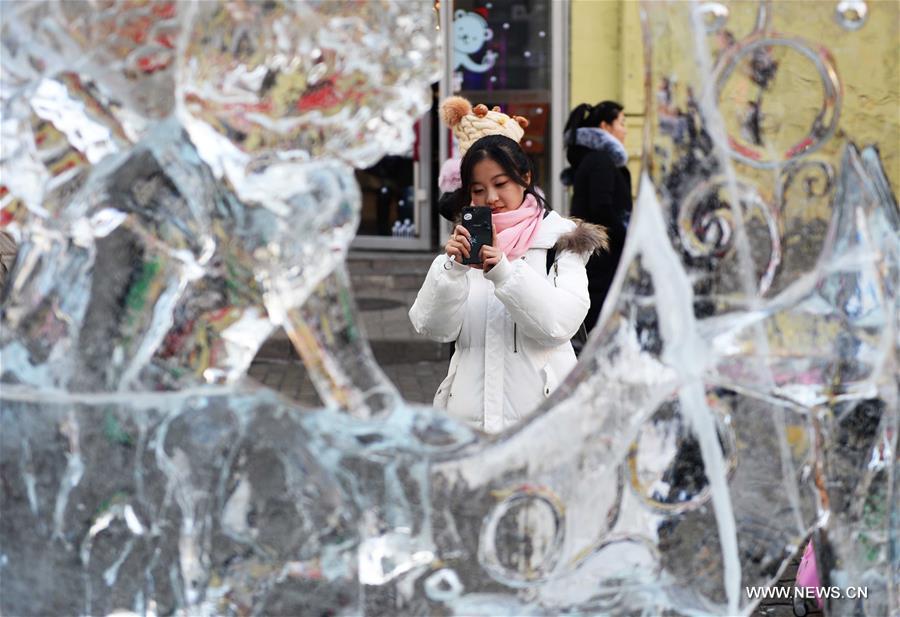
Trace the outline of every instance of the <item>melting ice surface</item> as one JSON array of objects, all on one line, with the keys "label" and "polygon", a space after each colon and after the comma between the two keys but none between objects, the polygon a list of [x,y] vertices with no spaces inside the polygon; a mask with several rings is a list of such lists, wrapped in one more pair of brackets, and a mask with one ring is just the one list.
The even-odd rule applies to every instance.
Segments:
[{"label": "melting ice surface", "polygon": [[[645,12],[647,76],[658,92],[645,111],[652,163],[644,169],[623,262],[600,323],[572,376],[539,409],[508,433],[488,439],[430,408],[406,404],[374,361],[358,319],[342,260],[358,223],[360,199],[352,170],[411,143],[413,121],[428,109],[441,58],[433,6],[407,2],[137,3],[21,2],[3,23],[3,218],[22,241],[3,296],[0,365],[0,614],[486,614],[750,614],[755,604],[741,590],[772,583],[812,531],[824,584],[869,587],[867,601],[829,599],[826,611],[874,616],[897,612],[897,284],[900,261],[900,215],[882,159],[896,159],[896,81],[869,95],[889,104],[852,125],[856,76],[838,70],[843,58],[858,58],[858,33],[897,21],[897,5],[883,2],[851,24],[843,11],[818,30],[791,35],[800,22],[791,3],[669,3]],[[259,346],[276,327],[286,329],[326,407],[303,409],[244,377]],[[869,122],[888,134],[878,147],[856,147],[853,133],[869,134]],[[875,31],[866,53],[890,61],[888,40]],[[798,81],[823,83],[821,102],[796,89]]]}]

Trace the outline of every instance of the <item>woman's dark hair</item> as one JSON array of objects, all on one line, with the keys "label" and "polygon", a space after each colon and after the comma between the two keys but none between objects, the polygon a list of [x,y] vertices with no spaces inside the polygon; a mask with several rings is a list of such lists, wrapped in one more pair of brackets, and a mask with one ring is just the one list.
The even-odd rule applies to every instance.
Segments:
[{"label": "woman's dark hair", "polygon": [[[478,139],[467,151],[461,162],[460,173],[462,181],[462,187],[456,193],[457,204],[456,213],[471,203],[471,194],[472,176],[475,165],[480,161],[488,159],[495,161],[514,182],[525,188],[525,193],[533,195],[545,209],[551,209],[543,197],[535,190],[535,175],[531,161],[516,141],[503,135],[490,135]],[[526,182],[525,176],[529,176],[529,181]]]},{"label": "woman's dark hair", "polygon": [[571,112],[564,129],[564,143],[566,147],[567,159],[572,166],[561,171],[560,180],[564,185],[569,186],[573,185],[575,172],[584,154],[576,143],[577,129],[586,127],[597,128],[603,121],[611,125],[624,109],[622,105],[613,101],[603,101],[595,105],[580,104]]},{"label": "woman's dark hair", "polygon": [[566,144],[570,146],[575,144],[575,133],[578,128],[589,127],[599,127],[602,121],[611,125],[624,109],[622,105],[613,101],[603,101],[595,105],[582,104],[573,109],[564,128]]}]

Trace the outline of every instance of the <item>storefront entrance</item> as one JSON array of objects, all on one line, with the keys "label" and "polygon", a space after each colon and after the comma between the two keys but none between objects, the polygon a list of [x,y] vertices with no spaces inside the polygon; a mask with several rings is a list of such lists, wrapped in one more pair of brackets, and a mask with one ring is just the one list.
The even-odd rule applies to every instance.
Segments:
[{"label": "storefront entrance", "polygon": [[567,112],[568,3],[549,0],[458,0],[439,4],[441,29],[447,51],[444,71],[435,93],[435,106],[417,125],[415,145],[407,155],[386,157],[370,169],[357,171],[363,194],[362,220],[354,249],[434,250],[449,230],[449,224],[437,216],[437,175],[440,164],[457,151],[451,132],[442,127],[438,131],[436,107],[438,101],[454,93],[466,97],[474,104],[483,103],[490,107],[499,106],[506,114],[526,116],[530,123],[520,143],[533,162],[538,182],[555,209],[565,213],[567,209],[558,176],[564,165],[561,135]]}]

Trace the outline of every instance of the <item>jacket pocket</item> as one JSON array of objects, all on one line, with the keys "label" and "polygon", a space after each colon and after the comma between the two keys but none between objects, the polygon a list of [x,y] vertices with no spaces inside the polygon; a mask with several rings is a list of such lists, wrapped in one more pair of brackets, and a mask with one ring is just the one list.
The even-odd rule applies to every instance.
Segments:
[{"label": "jacket pocket", "polygon": [[450,393],[455,375],[456,374],[448,374],[446,378],[441,383],[434,397],[433,406],[438,409],[447,409],[449,403]]},{"label": "jacket pocket", "polygon": [[451,391],[457,371],[459,360],[459,352],[457,349],[451,359],[447,375],[438,388],[433,401],[433,407],[440,409],[447,409],[449,404],[449,399],[451,395]]}]

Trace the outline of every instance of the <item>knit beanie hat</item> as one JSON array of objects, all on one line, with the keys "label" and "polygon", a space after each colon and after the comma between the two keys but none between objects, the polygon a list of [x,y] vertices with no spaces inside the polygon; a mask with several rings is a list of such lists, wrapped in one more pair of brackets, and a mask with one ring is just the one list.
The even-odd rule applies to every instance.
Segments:
[{"label": "knit beanie hat", "polygon": [[499,106],[489,110],[485,104],[478,104],[473,108],[470,102],[464,98],[457,96],[453,96],[444,100],[440,108],[441,118],[452,130],[459,141],[460,157],[464,156],[469,147],[476,141],[482,137],[498,134],[507,136],[517,142],[521,140],[529,123],[527,119],[521,116],[511,117],[501,112]]}]

